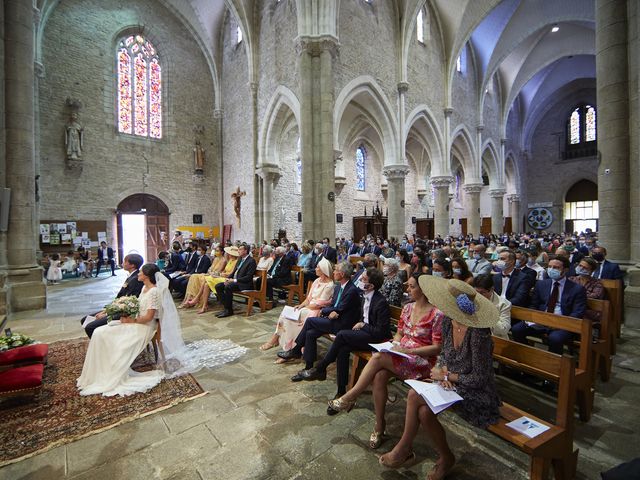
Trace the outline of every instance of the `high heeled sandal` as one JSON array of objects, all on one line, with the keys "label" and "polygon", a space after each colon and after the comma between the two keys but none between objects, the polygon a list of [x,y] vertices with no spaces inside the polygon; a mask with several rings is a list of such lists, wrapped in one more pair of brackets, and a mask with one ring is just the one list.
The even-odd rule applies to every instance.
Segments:
[{"label": "high heeled sandal", "polygon": [[[449,465],[445,465],[438,460],[434,465],[427,476],[427,480],[443,480],[451,471],[455,465],[455,456],[452,461]],[[440,473],[440,475],[437,474]]]},{"label": "high heeled sandal", "polygon": [[397,469],[404,465],[409,466],[415,461],[416,457],[415,452],[412,451],[408,456],[403,459],[395,461],[387,460],[386,458],[388,454],[383,455],[379,457],[379,462],[382,466],[393,469]]},{"label": "high heeled sandal", "polygon": [[370,438],[369,447],[372,449],[376,449],[380,447],[383,442],[383,441],[387,439],[387,435],[386,432],[378,432],[374,431],[370,436]]},{"label": "high heeled sandal", "polygon": [[264,351],[268,350],[277,346],[278,346],[278,343],[265,342],[265,343],[260,346],[259,349],[259,350]]},{"label": "high heeled sandal", "polygon": [[342,396],[341,398],[335,399],[328,402],[328,405],[330,409],[337,413],[343,411],[350,412],[356,404],[355,400],[350,402],[345,400],[344,401]]}]

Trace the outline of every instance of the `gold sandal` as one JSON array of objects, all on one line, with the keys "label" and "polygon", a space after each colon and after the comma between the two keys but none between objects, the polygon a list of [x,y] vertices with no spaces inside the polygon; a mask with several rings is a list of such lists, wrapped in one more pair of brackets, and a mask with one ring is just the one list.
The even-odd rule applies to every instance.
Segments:
[{"label": "gold sandal", "polygon": [[414,462],[416,458],[415,452],[411,452],[408,456],[403,459],[399,460],[393,461],[386,459],[388,454],[383,455],[379,457],[379,464],[388,468],[397,469],[406,464],[410,464],[408,466]]},{"label": "gold sandal", "polygon": [[386,432],[378,432],[374,431],[370,436],[370,438],[369,447],[372,449],[376,449],[380,447],[383,442],[383,441],[387,439],[387,435]]},{"label": "gold sandal", "polygon": [[355,401],[350,402],[345,400],[344,401],[342,396],[341,398],[335,399],[328,402],[329,409],[336,413],[343,411],[349,412],[352,410],[356,403]]}]

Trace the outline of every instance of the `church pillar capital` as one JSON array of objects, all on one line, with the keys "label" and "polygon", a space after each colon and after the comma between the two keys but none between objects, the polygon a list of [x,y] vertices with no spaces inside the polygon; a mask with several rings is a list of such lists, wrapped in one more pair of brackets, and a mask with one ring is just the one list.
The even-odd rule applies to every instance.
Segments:
[{"label": "church pillar capital", "polygon": [[313,57],[318,57],[325,52],[329,52],[332,58],[336,58],[339,53],[340,44],[337,38],[331,35],[311,36],[305,36],[307,35],[297,37],[296,42],[296,51],[298,55],[307,54]]},{"label": "church pillar capital", "polygon": [[463,188],[466,194],[479,194],[481,191],[484,185],[481,183],[473,183],[469,184],[464,184]]},{"label": "church pillar capital", "polygon": [[409,172],[409,168],[405,165],[391,165],[383,168],[383,175],[389,180],[404,179]]},{"label": "church pillar capital", "polygon": [[435,176],[430,179],[430,182],[432,186],[436,189],[448,189],[450,184],[453,183],[453,177],[449,176]]}]

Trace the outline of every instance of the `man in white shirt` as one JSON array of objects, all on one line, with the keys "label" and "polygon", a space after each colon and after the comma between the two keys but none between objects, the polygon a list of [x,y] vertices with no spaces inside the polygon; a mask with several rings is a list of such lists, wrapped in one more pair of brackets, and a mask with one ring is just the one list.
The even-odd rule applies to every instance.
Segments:
[{"label": "man in white shirt", "polygon": [[102,264],[110,264],[112,276],[115,276],[115,269],[114,252],[112,248],[107,246],[107,242],[102,241],[98,250],[97,268],[96,273],[96,277],[98,277]]}]

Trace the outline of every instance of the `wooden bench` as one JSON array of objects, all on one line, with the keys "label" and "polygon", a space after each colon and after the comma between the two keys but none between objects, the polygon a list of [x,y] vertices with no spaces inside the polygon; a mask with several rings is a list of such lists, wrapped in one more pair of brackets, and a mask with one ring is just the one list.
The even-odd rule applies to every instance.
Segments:
[{"label": "wooden bench", "polygon": [[256,278],[254,278],[254,284],[257,278],[261,279],[261,285],[260,290],[243,290],[238,292],[234,292],[234,296],[239,296],[247,299],[247,306],[246,317],[251,315],[253,306],[256,301],[258,302],[262,313],[266,311],[272,307],[271,302],[267,301],[266,293],[267,283],[267,272],[263,270],[255,272],[257,273]]},{"label": "wooden bench", "polygon": [[[488,431],[511,443],[531,457],[529,474],[530,480],[542,480],[548,478],[549,469],[552,465],[556,479],[574,479],[576,472],[578,450],[573,448],[573,408],[576,392],[575,382],[576,378],[574,362],[572,358],[566,355],[562,356],[494,336],[494,345],[493,358],[499,362],[558,383],[558,397],[555,423],[549,423],[527,412],[505,402],[500,408],[501,419],[496,424],[488,426]],[[505,425],[523,416],[526,416],[550,428],[532,439]]]},{"label": "wooden bench", "polygon": [[296,265],[291,268],[292,283],[288,285],[285,285],[281,288],[287,292],[287,305],[294,306],[294,296],[297,297],[297,303],[299,304],[303,302],[305,298],[304,283],[304,269],[301,267]]},{"label": "wooden bench", "polygon": [[[355,384],[361,373],[363,368],[370,359],[373,353],[370,351],[352,351],[352,365],[350,370],[349,381],[347,386],[347,390],[351,389]],[[389,305],[391,317],[390,316],[391,325],[391,329],[394,333],[397,328],[398,322],[403,308]]]},{"label": "wooden bench", "polygon": [[[615,326],[612,333],[616,335],[619,339],[621,335],[621,326],[623,322],[624,302],[624,286],[621,280],[605,279],[600,279],[601,282],[606,292],[606,298],[611,302],[612,320]],[[611,345],[612,350],[611,355],[615,354],[616,350],[616,344],[614,340]]]},{"label": "wooden bench", "polygon": [[361,263],[364,259],[364,257],[356,256],[350,256],[348,257],[350,262],[354,267],[355,268],[360,261]]},{"label": "wooden bench", "polygon": [[512,320],[530,322],[553,329],[559,329],[574,333],[580,336],[578,361],[575,371],[576,396],[580,414],[580,419],[586,422],[590,420],[594,399],[593,367],[594,357],[594,350],[592,346],[592,325],[590,320],[576,318],[519,307],[512,306],[511,313]]},{"label": "wooden bench", "polygon": [[612,318],[611,311],[611,302],[607,300],[587,299],[587,309],[600,313],[600,328],[598,338],[592,342],[592,349],[594,350],[593,373],[594,383],[597,374],[600,373],[600,379],[604,382],[609,381],[612,367],[612,349],[611,342],[615,343],[615,325]]}]

